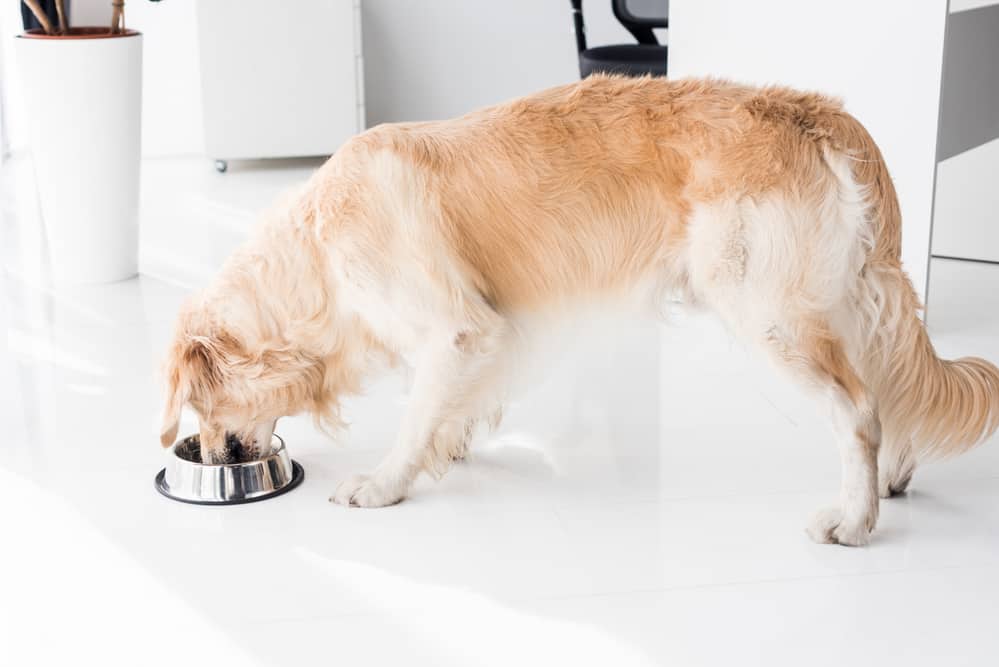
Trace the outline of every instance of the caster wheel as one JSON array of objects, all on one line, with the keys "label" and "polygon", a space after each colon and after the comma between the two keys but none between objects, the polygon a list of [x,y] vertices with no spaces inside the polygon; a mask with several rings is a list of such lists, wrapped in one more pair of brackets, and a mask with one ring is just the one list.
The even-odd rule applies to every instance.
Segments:
[{"label": "caster wheel", "polygon": [[228,165],[227,161],[223,160],[215,160],[215,168],[217,172],[221,173],[225,173],[228,169]]}]

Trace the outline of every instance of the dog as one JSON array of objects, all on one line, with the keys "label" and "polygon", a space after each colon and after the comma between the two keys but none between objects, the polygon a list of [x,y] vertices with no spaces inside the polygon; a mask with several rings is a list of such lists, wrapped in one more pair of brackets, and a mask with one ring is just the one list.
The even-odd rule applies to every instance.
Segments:
[{"label": "dog", "polygon": [[172,444],[185,403],[197,412],[204,459],[219,461],[227,434],[236,434],[249,449],[266,447],[279,417],[308,411],[326,431],[340,428],[339,401],[377,370],[404,364],[412,369],[411,398],[393,450],[370,474],[352,476],[337,487],[331,500],[348,506],[377,507],[399,503],[420,471],[440,475],[465,452],[476,423],[499,421],[506,373],[525,318],[589,299],[637,298],[655,311],[676,294],[688,306],[706,309],[827,403],[843,463],[840,502],[812,519],[807,532],[818,543],[867,544],[878,517],[879,499],[904,492],[918,463],[963,451],[994,433],[999,422],[999,369],[983,359],[940,360],[919,317],[921,304],[900,264],[901,218],[895,189],[879,149],[864,127],[833,98],[779,87],[756,88],[717,80],[676,80],[596,76],[449,120],[380,125],[352,139],[265,220],[253,238],[227,261],[216,282],[182,309],[166,363],[167,397],[161,443]]}]

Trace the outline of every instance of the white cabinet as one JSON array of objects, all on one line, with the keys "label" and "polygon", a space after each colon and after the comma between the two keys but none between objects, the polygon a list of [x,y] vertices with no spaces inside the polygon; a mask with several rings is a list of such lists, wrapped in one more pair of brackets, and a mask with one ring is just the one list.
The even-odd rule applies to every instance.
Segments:
[{"label": "white cabinet", "polygon": [[198,0],[196,4],[200,54],[204,133],[207,155],[218,160],[328,155],[364,127],[364,111],[360,0],[297,0],[288,3],[271,0]]},{"label": "white cabinet", "polygon": [[999,171],[999,72],[995,65],[999,60],[999,0],[951,0],[944,59],[937,174],[932,246],[933,255],[993,262],[999,262],[999,189],[996,176]]},{"label": "white cabinet", "polygon": [[996,175],[999,171],[999,138],[942,161],[938,164],[932,250],[935,256],[995,262],[999,262],[999,225],[996,220],[999,215],[999,189],[996,185]]}]

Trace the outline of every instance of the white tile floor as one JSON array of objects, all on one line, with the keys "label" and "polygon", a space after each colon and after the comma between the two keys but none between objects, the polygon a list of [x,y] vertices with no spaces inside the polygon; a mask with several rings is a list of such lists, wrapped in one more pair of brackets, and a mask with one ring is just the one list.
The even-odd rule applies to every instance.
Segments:
[{"label": "white tile floor", "polygon": [[[999,654],[999,442],[993,441],[961,459],[920,469],[907,496],[885,502],[874,542],[865,550],[813,545],[802,532],[806,519],[837,492],[838,461],[828,428],[809,400],[734,343],[711,320],[678,312],[670,324],[626,323],[596,316],[573,331],[555,363],[530,378],[498,434],[484,441],[439,484],[422,479],[408,502],[381,510],[349,510],[326,502],[338,479],[373,466],[389,444],[402,401],[397,379],[381,381],[347,407],[353,427],[337,447],[314,430],[307,419],[285,419],[278,429],[308,473],[303,487],[269,502],[225,508],[201,508],[170,502],[153,491],[152,478],[164,461],[154,433],[160,398],[153,371],[165,344],[174,312],[188,290],[148,277],[110,286],[68,289],[37,287],[23,264],[32,232],[14,186],[7,182],[0,236],[20,239],[3,250],[11,273],[0,273],[0,323],[8,338],[0,356],[0,407],[6,432],[0,449],[0,665],[64,664],[153,665],[658,665],[987,665]],[[941,354],[999,356],[999,266],[935,261],[930,324]],[[251,190],[261,200],[304,168],[193,175],[182,198],[206,220]],[[190,233],[190,221],[172,231],[145,213],[145,258]],[[226,251],[245,229],[234,223],[226,232],[202,227],[201,266]],[[187,167],[158,164],[145,171],[184,174]],[[199,279],[198,267],[178,274]]]}]

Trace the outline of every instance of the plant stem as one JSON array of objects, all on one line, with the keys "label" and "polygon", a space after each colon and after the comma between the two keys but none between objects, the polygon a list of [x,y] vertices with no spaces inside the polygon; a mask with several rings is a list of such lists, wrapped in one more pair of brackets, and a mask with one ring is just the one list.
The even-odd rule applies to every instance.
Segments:
[{"label": "plant stem", "polygon": [[45,12],[36,0],[23,0],[41,25],[46,34],[51,35],[56,33],[51,22]]},{"label": "plant stem", "polygon": [[59,34],[68,34],[68,25],[65,12],[65,0],[56,0],[56,8],[58,17],[59,29]]},{"label": "plant stem", "polygon": [[112,15],[111,30],[112,34],[120,34],[124,29],[124,0],[112,0],[112,5],[113,11]]}]

